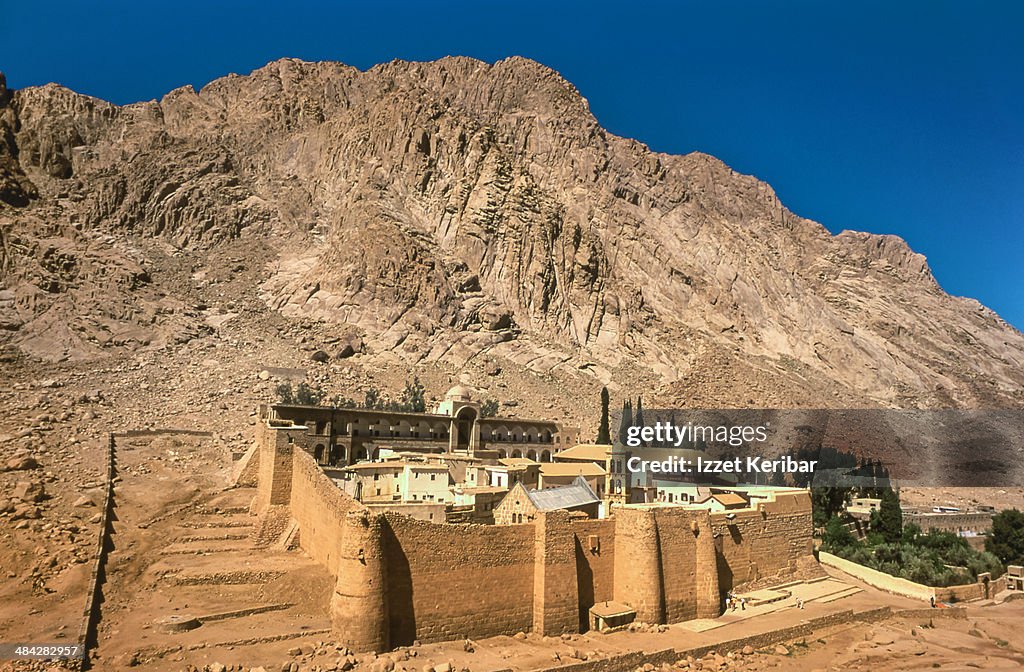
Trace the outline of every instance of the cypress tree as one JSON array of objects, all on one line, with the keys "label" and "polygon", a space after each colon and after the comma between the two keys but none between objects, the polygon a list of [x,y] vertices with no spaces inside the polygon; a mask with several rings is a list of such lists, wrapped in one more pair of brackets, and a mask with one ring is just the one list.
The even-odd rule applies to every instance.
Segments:
[{"label": "cypress tree", "polygon": [[619,435],[619,442],[626,445],[628,428],[633,424],[632,402],[628,399],[623,402],[623,408],[620,420]]},{"label": "cypress tree", "polygon": [[611,444],[609,422],[609,406],[610,400],[607,388],[603,387],[601,391],[601,417],[597,440],[597,444]]},{"label": "cypress tree", "polygon": [[902,537],[902,514],[898,497],[892,488],[885,488],[882,493],[878,517],[878,530],[889,544],[900,541]]}]

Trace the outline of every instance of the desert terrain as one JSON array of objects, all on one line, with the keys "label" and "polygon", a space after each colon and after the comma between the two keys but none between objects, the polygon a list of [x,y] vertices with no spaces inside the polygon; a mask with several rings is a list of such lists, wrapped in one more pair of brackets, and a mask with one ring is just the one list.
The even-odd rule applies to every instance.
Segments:
[{"label": "desert terrain", "polygon": [[[333,395],[360,400],[371,387],[393,396],[415,375],[435,400],[456,382],[500,403],[501,413],[558,420],[596,432],[601,387],[608,386],[615,404],[640,394],[651,407],[874,408],[1020,408],[1024,403],[1024,336],[976,301],[943,293],[922,258],[896,237],[847,232],[837,235],[787,210],[769,186],[702,154],[668,156],[602,130],[577,90],[552,70],[521,58],[490,64],[456,57],[432,63],[389,63],[364,72],[339,64],[279,60],[246,76],[229,75],[197,91],[185,86],[158,100],[120,107],[54,85],[13,91],[0,79],[0,620],[0,641],[72,642],[79,636],[101,524],[111,432],[115,437],[112,529],[94,669],[180,670],[212,664],[312,670],[388,664],[339,652],[324,637],[326,607],[306,598],[326,575],[293,549],[264,547],[244,489],[231,487],[234,462],[252,443],[258,404],[273,402],[278,384],[303,381]],[[1010,633],[1022,602],[968,607],[967,618],[899,618],[838,626],[803,644],[701,660],[702,669],[878,669],[882,654],[897,669],[1014,668],[1021,654]],[[684,649],[706,643],[700,634],[673,629],[551,643],[533,639],[418,647],[394,667],[421,670],[428,664],[476,670],[545,668],[604,651]],[[998,508],[1024,505],[1024,487],[907,491],[907,504],[982,502]],[[161,630],[170,616],[207,617],[203,625],[173,638]],[[865,588],[849,604],[911,607]]]}]

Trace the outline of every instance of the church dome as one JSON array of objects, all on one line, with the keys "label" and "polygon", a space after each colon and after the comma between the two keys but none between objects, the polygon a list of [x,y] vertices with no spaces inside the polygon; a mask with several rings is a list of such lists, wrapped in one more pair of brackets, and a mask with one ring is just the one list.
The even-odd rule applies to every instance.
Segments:
[{"label": "church dome", "polygon": [[470,401],[472,395],[470,389],[463,385],[457,385],[453,387],[446,393],[445,398],[447,400]]}]

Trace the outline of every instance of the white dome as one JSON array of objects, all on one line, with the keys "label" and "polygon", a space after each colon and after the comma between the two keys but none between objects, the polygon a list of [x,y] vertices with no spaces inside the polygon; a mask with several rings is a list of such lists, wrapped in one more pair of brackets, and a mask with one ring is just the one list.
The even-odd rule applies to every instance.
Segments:
[{"label": "white dome", "polygon": [[457,385],[448,390],[444,399],[451,400],[469,401],[472,395],[471,391],[468,387],[461,385]]}]

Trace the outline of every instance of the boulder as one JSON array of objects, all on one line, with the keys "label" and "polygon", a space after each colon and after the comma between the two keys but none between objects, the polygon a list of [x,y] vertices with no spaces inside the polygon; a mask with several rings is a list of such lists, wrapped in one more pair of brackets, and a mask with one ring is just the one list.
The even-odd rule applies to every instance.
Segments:
[{"label": "boulder", "polygon": [[481,291],[481,286],[479,276],[475,274],[473,274],[462,280],[457,287],[457,291],[464,293]]},{"label": "boulder", "polygon": [[13,497],[24,502],[39,502],[46,498],[45,487],[40,483],[28,481],[20,481],[16,484],[12,493]]},{"label": "boulder", "polygon": [[370,668],[371,672],[392,672],[395,668],[395,664],[393,660],[387,657],[382,657],[373,662]]},{"label": "boulder", "polygon": [[320,350],[316,350],[311,356],[312,360],[319,363],[324,363],[328,362],[330,358],[327,352]]},{"label": "boulder", "polygon": [[351,335],[340,340],[339,347],[336,358],[343,359],[351,357],[356,354],[364,351],[365,345],[362,338],[357,335]]},{"label": "boulder", "polygon": [[482,308],[479,315],[481,323],[486,330],[495,331],[511,328],[513,322],[511,311],[502,306],[493,305]]},{"label": "boulder", "polygon": [[41,517],[41,513],[38,507],[32,504],[23,502],[16,505],[11,515],[12,520],[20,520],[37,519]]},{"label": "boulder", "polygon": [[23,456],[10,459],[5,466],[8,471],[19,471],[36,469],[40,466],[37,460],[31,456]]}]

